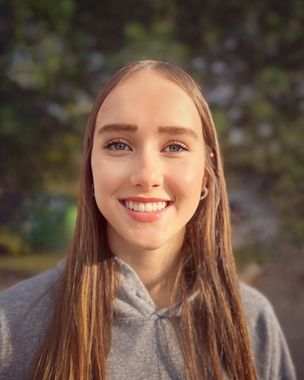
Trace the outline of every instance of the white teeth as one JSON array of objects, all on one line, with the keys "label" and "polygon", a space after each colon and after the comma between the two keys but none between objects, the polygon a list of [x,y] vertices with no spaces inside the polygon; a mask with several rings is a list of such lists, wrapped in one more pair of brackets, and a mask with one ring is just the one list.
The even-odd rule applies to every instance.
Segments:
[{"label": "white teeth", "polygon": [[153,205],[151,204],[146,204],[145,207],[145,211],[147,212],[151,212],[153,209]]},{"label": "white teeth", "polygon": [[126,200],[125,202],[124,200],[124,205],[129,209],[140,212],[146,212],[159,211],[163,209],[167,206],[168,202],[153,202],[145,203],[130,201]]}]

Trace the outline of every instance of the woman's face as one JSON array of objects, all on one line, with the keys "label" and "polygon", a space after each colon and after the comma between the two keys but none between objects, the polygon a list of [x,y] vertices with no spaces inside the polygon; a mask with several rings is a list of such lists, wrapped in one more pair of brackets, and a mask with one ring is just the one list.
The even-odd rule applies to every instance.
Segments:
[{"label": "woman's face", "polygon": [[140,71],[122,82],[107,96],[98,113],[94,135],[91,163],[95,196],[97,206],[107,221],[107,229],[109,245],[114,254],[163,249],[182,244],[186,225],[193,215],[199,202],[204,180],[204,144],[200,117],[195,105],[189,96],[177,85],[151,70],[146,69]]}]

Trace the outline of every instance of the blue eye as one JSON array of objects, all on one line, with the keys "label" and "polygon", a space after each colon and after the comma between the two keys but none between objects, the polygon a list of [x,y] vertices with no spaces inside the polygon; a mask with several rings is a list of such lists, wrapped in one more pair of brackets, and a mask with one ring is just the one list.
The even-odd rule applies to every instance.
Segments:
[{"label": "blue eye", "polygon": [[105,149],[107,149],[117,151],[127,151],[131,150],[129,146],[126,144],[120,141],[110,141],[105,145]]},{"label": "blue eye", "polygon": [[170,152],[179,152],[185,150],[182,146],[176,145],[172,145],[168,147]]},{"label": "blue eye", "polygon": [[172,142],[174,143],[170,143],[164,150],[164,151],[172,153],[177,153],[181,152],[186,151],[188,150],[186,146],[183,144],[179,142]]}]

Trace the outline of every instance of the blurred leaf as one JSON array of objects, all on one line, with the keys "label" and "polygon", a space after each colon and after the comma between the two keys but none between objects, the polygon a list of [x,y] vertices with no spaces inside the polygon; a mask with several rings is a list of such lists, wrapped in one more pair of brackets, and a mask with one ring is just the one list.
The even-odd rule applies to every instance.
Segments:
[{"label": "blurred leaf", "polygon": [[291,88],[291,80],[288,74],[283,70],[276,67],[269,67],[262,69],[259,75],[258,80],[258,84],[263,92],[269,93],[280,94],[289,91]]}]

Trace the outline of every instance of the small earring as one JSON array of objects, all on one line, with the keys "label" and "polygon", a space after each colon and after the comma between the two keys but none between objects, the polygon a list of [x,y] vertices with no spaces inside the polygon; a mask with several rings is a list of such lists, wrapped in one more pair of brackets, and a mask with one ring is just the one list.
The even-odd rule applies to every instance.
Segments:
[{"label": "small earring", "polygon": [[208,190],[205,186],[204,188],[204,192],[205,193],[201,194],[200,200],[203,200],[208,194]]}]

